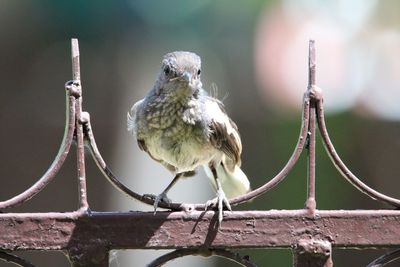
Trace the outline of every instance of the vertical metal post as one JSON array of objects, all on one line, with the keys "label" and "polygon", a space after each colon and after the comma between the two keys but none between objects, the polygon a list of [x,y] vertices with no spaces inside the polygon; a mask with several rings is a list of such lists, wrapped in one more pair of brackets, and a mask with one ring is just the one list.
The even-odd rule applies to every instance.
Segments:
[{"label": "vertical metal post", "polygon": [[[316,131],[316,103],[314,99],[310,98],[309,128],[308,133],[308,191],[307,193],[306,208],[310,211],[311,215],[315,213],[316,206],[315,191],[315,143],[316,139],[315,135]],[[316,68],[315,41],[310,39],[309,44],[309,63],[308,65],[309,71],[308,88],[307,93],[309,98],[312,91],[315,86],[316,74]]]},{"label": "vertical metal post", "polygon": [[[86,177],[85,162],[84,139],[83,125],[87,122],[88,116],[86,112],[82,112],[82,92],[80,70],[79,45],[77,39],[72,39],[71,42],[72,66],[72,73],[73,79],[72,83],[76,90],[76,123],[75,134],[77,145],[77,164],[79,183],[78,181],[79,193],[79,209],[82,213],[88,211],[89,207],[87,197],[87,190]],[[73,267],[109,267],[109,251],[104,247],[100,246],[86,247],[82,243],[82,247],[75,246],[68,251],[69,258]]]},{"label": "vertical metal post", "polygon": [[84,142],[83,130],[82,111],[82,93],[80,75],[79,45],[77,39],[72,39],[71,42],[72,66],[73,84],[77,87],[79,94],[77,97],[76,106],[76,131],[77,153],[77,160],[78,174],[79,184],[78,182],[79,190],[79,209],[82,211],[86,211],[89,209],[87,198],[86,173],[85,168]]},{"label": "vertical metal post", "polygon": [[[315,172],[316,163],[315,158],[316,154],[315,150],[316,144],[316,92],[317,88],[315,84],[316,82],[316,64],[315,41],[310,39],[309,43],[308,80],[308,88],[306,93],[306,97],[310,102],[309,122],[308,131],[308,170],[307,174],[308,181],[306,207],[309,211],[310,215],[314,216],[316,209],[315,186],[316,179]],[[324,240],[319,240],[311,238],[306,240],[300,240],[295,246],[293,250],[294,256],[294,267],[332,267],[333,265],[331,254],[331,243]]]}]

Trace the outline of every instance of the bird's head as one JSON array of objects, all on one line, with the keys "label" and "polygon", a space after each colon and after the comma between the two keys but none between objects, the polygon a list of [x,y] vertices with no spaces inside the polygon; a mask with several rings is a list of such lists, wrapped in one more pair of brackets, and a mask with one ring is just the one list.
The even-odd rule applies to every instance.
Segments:
[{"label": "bird's head", "polygon": [[159,93],[172,94],[179,96],[191,96],[197,94],[202,85],[200,78],[201,70],[201,62],[200,57],[193,53],[181,51],[176,51],[165,55],[163,59],[159,76]]}]

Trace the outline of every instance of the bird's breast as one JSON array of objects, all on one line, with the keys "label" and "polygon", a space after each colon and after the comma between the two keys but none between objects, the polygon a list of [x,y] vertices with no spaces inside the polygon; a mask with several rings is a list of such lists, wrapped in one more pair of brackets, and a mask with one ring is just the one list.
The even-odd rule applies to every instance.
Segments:
[{"label": "bird's breast", "polygon": [[150,154],[156,158],[174,167],[179,172],[191,171],[201,165],[205,165],[216,158],[220,153],[204,139],[195,135],[192,127],[190,131],[186,128],[177,132],[171,129],[168,131],[159,132],[159,134],[154,136],[146,141]]},{"label": "bird's breast", "polygon": [[202,119],[202,114],[200,109],[199,102],[193,99],[182,101],[164,101],[162,105],[158,105],[154,104],[149,106],[145,114],[146,126],[146,131],[145,141],[150,154],[157,159],[175,167],[180,172],[194,170],[198,165],[208,164],[219,152],[209,143],[208,129]]}]

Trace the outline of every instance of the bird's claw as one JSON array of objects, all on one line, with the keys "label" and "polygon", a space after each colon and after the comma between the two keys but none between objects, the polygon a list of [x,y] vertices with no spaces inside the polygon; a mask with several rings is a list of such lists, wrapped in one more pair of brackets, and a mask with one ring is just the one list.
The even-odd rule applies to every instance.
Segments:
[{"label": "bird's claw", "polygon": [[219,189],[221,190],[217,190],[217,197],[211,200],[207,201],[205,205],[206,209],[206,210],[210,207],[217,207],[218,209],[218,219],[220,225],[223,219],[223,210],[224,206],[229,210],[231,211],[232,209],[228,199],[227,198],[223,190]]},{"label": "bird's claw", "polygon": [[166,193],[164,192],[158,195],[149,194],[145,194],[144,196],[149,198],[154,199],[154,205],[153,203],[154,209],[154,214],[156,214],[159,203],[162,202],[166,204],[170,204],[172,201],[168,198]]}]

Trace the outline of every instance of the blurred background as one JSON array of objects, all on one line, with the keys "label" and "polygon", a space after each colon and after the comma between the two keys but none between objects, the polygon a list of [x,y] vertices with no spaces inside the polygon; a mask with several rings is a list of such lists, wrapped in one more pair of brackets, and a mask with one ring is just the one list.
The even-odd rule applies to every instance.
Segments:
[{"label": "blurred background", "polygon": [[[307,85],[308,39],[315,38],[317,50],[317,83],[324,91],[328,130],[339,154],[353,172],[370,186],[391,196],[399,198],[400,112],[400,1],[359,0],[351,1],[282,0],[268,1],[209,0],[197,1],[22,1],[0,0],[0,118],[2,123],[0,152],[1,200],[5,200],[25,190],[41,176],[55,157],[63,134],[65,111],[64,82],[71,79],[70,38],[79,38],[81,57],[84,109],[90,113],[98,146],[109,166],[130,187],[140,193],[160,193],[173,176],[137,148],[136,142],[126,130],[126,113],[133,103],[144,97],[156,78],[163,54],[177,50],[190,50],[201,56],[203,64],[202,81],[207,91],[215,85],[230,115],[240,128],[244,149],[242,157],[243,167],[255,188],[263,184],[275,175],[289,159],[299,136],[302,97]],[[317,208],[322,209],[351,209],[390,208],[364,196],[345,181],[333,166],[319,141],[317,153]],[[78,197],[74,148],[56,179],[31,201],[9,211],[70,211],[76,209]],[[306,196],[306,159],[304,155],[288,177],[276,188],[249,204],[240,206],[235,209],[303,209]],[[94,211],[151,210],[127,198],[108,184],[88,157],[87,163],[89,203]],[[201,170],[196,177],[179,182],[168,195],[175,201],[202,203],[215,196]],[[166,251],[112,251],[111,262],[112,267],[143,266]],[[381,250],[334,250],[334,266],[363,266],[385,251]],[[243,250],[260,266],[292,266],[291,250]],[[38,266],[70,266],[61,252],[28,252],[23,255]],[[166,266],[226,266],[227,261],[188,257],[172,262]],[[0,266],[9,266],[1,261]]]}]

